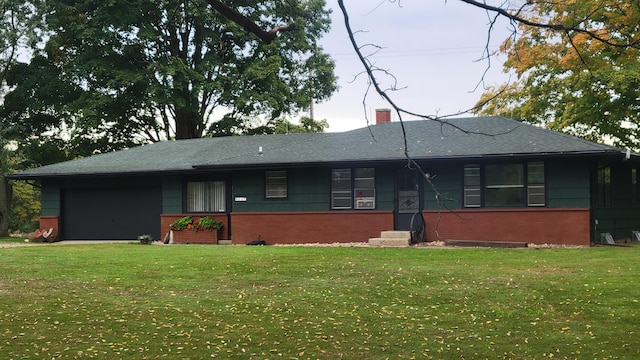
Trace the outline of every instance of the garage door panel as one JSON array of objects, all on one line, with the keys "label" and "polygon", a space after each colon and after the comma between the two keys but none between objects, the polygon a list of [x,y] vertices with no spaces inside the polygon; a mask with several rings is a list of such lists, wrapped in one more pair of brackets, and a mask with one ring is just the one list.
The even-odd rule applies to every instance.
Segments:
[{"label": "garage door panel", "polygon": [[118,189],[66,190],[63,195],[62,235],[64,239],[73,240],[125,240],[136,239],[139,234],[150,234],[156,239],[160,238],[161,188],[127,188]]}]

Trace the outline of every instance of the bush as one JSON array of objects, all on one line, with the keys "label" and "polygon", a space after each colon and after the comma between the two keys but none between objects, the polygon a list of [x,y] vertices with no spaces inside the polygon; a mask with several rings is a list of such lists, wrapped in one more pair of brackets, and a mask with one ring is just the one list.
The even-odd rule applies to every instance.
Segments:
[{"label": "bush", "polygon": [[139,235],[138,238],[139,242],[140,240],[140,244],[146,244],[144,245],[152,244],[153,242],[153,237],[149,234],[145,234],[143,235]]}]

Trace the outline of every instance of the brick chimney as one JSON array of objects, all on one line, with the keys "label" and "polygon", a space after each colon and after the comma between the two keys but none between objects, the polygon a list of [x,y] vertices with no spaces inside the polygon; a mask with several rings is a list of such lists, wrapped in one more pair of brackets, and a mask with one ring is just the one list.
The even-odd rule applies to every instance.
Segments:
[{"label": "brick chimney", "polygon": [[376,124],[386,123],[391,121],[391,110],[389,109],[376,109]]}]

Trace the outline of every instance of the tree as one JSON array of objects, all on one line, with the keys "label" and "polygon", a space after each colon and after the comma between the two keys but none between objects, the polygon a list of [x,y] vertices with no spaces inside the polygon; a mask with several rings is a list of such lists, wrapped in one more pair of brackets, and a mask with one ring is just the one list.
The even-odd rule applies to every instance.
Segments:
[{"label": "tree", "polygon": [[[33,1],[15,0],[0,0],[0,104],[3,100],[3,96],[6,90],[5,86],[9,70],[17,61],[22,51],[35,45],[38,41],[38,30],[41,18],[36,9],[41,3],[37,0]],[[9,164],[12,153],[7,146],[11,139],[6,131],[4,121],[0,126],[0,236],[8,236],[9,216],[12,194],[12,186],[4,176],[11,170]]]},{"label": "tree", "polygon": [[[324,0],[294,1],[228,1],[224,3],[258,26],[287,31],[285,36],[274,36],[269,43],[263,42],[242,26],[228,19],[203,0],[116,0],[108,2],[56,0],[48,2],[47,27],[53,30],[43,52],[36,54],[28,65],[14,67],[10,78],[15,89],[5,98],[4,114],[17,130],[21,123],[36,124],[22,129],[22,134],[39,135],[54,130],[71,143],[72,152],[86,155],[89,150],[110,150],[143,142],[217,135],[225,124],[247,127],[247,122],[260,118],[266,122],[307,106],[312,99],[325,100],[335,90],[334,63],[315,42],[329,28],[329,22]],[[280,27],[284,23],[297,25]]]},{"label": "tree", "polygon": [[527,122],[566,132],[595,141],[613,141],[615,145],[639,149],[640,145],[640,23],[640,3],[618,0],[605,2],[598,1],[537,2],[527,10],[530,18],[548,21],[564,28],[533,26],[525,22],[518,23],[520,32],[504,42],[500,50],[509,55],[504,65],[504,72],[514,72],[518,80],[486,91],[480,102],[478,111],[483,114],[495,114],[519,118]]}]

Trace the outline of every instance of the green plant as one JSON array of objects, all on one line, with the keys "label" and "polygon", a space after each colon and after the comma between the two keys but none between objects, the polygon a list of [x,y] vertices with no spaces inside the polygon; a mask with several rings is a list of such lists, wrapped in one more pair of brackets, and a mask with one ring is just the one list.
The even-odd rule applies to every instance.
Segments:
[{"label": "green plant", "polygon": [[140,240],[140,244],[152,244],[153,242],[153,237],[149,234],[145,234],[143,235],[139,235],[138,237],[139,242]]},{"label": "green plant", "polygon": [[223,227],[223,223],[219,220],[214,219],[210,217],[206,216],[207,217],[202,217],[196,222],[195,227],[194,225],[196,231],[201,230],[207,230],[211,231],[215,230],[219,230]]},{"label": "green plant", "polygon": [[193,218],[190,216],[186,216],[172,222],[170,225],[170,229],[173,230],[179,231],[180,230],[190,229],[193,223]]}]

